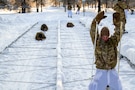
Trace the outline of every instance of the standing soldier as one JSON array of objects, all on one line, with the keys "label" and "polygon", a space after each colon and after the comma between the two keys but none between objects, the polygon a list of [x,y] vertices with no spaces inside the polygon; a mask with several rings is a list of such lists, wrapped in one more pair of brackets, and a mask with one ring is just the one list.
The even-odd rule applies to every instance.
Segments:
[{"label": "standing soldier", "polygon": [[104,11],[102,11],[97,14],[97,15],[93,20],[91,25],[90,34],[92,41],[95,47],[95,56],[96,72],[93,79],[90,84],[89,86],[89,90],[122,90],[121,82],[120,81],[119,77],[115,68],[117,63],[117,47],[119,42],[121,38],[120,32],[122,32],[120,28],[120,14],[118,13],[114,13],[113,16],[113,23],[115,27],[114,32],[114,34],[110,36],[110,33],[108,28],[107,27],[103,27],[99,35],[97,28],[96,28],[98,23],[99,24],[101,20],[105,18],[107,16],[104,16]]},{"label": "standing soldier", "polygon": [[113,9],[117,12],[120,13],[120,21],[123,23],[122,28],[124,32],[122,33],[127,33],[129,32],[125,31],[126,17],[125,13],[125,9],[129,8],[128,7],[127,4],[123,1],[122,0],[118,0],[118,3],[114,5]]},{"label": "standing soldier", "polygon": [[76,14],[80,14],[80,6],[81,5],[77,4],[77,9]]},{"label": "standing soldier", "polygon": [[68,3],[68,17],[72,18],[72,7],[70,3]]}]

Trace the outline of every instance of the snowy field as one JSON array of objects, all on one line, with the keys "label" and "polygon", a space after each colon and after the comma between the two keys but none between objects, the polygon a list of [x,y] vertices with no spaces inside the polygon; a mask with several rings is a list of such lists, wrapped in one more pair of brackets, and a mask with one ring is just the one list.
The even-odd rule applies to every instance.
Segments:
[{"label": "snowy field", "polygon": [[[51,8],[45,8],[42,13],[29,13],[21,14],[12,12],[8,12],[1,11],[0,14],[0,73],[0,90],[63,90],[61,89],[68,90],[88,90],[88,86],[91,80],[92,72],[96,68],[92,69],[93,57],[93,47],[89,33],[90,25],[92,21],[96,14],[94,10],[90,9],[86,9],[85,13],[81,12],[81,15],[76,15],[74,10],[73,13],[73,18],[68,18],[66,13],[63,8],[49,7]],[[123,90],[135,90],[135,69],[131,63],[135,64],[135,28],[134,23],[135,19],[135,15],[131,15],[128,13],[126,29],[129,33],[122,36],[121,43],[118,48],[121,48],[120,51],[121,54],[126,57],[120,60],[120,67],[116,67],[117,71],[119,68],[119,74],[121,82],[122,82]],[[109,12],[106,12],[107,18],[102,21],[99,25],[99,29],[105,26],[109,27],[111,35],[113,32],[112,17],[113,11],[109,9]],[[47,38],[43,41],[36,41],[35,38],[36,33],[41,31],[40,28],[42,24],[46,24],[49,28],[48,32],[44,32]],[[72,22],[75,26],[72,28],[67,28],[66,26],[67,22]],[[126,61],[127,57],[130,61]]]}]

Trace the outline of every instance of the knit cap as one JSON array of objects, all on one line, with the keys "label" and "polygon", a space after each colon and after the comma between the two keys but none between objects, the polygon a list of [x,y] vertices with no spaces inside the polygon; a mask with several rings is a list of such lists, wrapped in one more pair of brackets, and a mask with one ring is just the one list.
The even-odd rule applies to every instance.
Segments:
[{"label": "knit cap", "polygon": [[104,34],[105,35],[109,36],[110,35],[109,30],[107,27],[103,27],[101,30],[101,38]]}]

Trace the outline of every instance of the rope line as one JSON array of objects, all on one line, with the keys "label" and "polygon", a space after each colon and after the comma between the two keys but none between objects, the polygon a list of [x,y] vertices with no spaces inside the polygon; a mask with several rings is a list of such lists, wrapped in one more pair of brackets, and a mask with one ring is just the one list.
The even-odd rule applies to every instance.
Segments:
[{"label": "rope line", "polygon": [[38,60],[44,58],[45,59],[52,58],[56,58],[56,56],[53,56],[49,57],[51,56],[47,56],[45,57],[40,57],[36,58],[38,57],[34,58],[30,58],[20,59],[13,60],[15,59],[11,60],[13,59],[8,60],[0,61],[0,63],[10,62],[14,62],[27,61],[28,60],[29,61],[34,60]]},{"label": "rope line", "polygon": [[39,23],[37,22],[33,25],[27,30],[22,34],[15,40],[8,45],[8,46],[4,48],[2,52],[0,52],[0,54],[4,51],[14,43],[18,40],[29,31],[36,25]]},{"label": "rope line", "polygon": [[31,90],[39,90],[45,88],[46,89],[53,86],[56,86],[56,84],[53,84],[46,86],[34,89]]},{"label": "rope line", "polygon": [[75,80],[71,81],[63,82],[65,84],[75,82],[85,81],[93,79],[91,78],[87,78],[87,79]]},{"label": "rope line", "polygon": [[73,65],[64,66],[62,67],[66,67],[64,68],[69,67],[80,66],[89,66],[89,64],[83,64],[79,65]]},{"label": "rope line", "polygon": [[11,64],[2,64],[0,65],[5,65],[10,67],[11,66],[18,66],[31,67],[46,67],[57,68],[53,66],[49,66],[37,65],[23,65]]},{"label": "rope line", "polygon": [[21,83],[25,83],[38,84],[50,84],[54,85],[54,83],[50,83],[40,82],[35,82],[23,81],[19,81],[7,80],[0,80],[0,81],[5,82],[10,82],[15,83],[13,82]]},{"label": "rope line", "polygon": [[[44,69],[35,69],[33,70],[27,70],[14,72],[6,73],[0,74],[1,75],[13,74],[18,73],[30,72],[35,71],[42,70],[46,70]],[[50,68],[47,69],[54,69],[54,67]]]},{"label": "rope line", "polygon": [[[89,68],[65,68],[68,69],[78,69],[89,70],[93,70]],[[94,68],[94,70],[95,70],[95,69]]]},{"label": "rope line", "polygon": [[45,47],[47,48],[35,47],[27,47],[29,46],[25,47],[21,47],[23,46],[17,47],[18,46],[14,47],[10,46],[9,48],[25,48],[34,49],[32,48],[37,49],[43,49],[41,50],[46,49],[57,49],[55,48],[51,48]]}]

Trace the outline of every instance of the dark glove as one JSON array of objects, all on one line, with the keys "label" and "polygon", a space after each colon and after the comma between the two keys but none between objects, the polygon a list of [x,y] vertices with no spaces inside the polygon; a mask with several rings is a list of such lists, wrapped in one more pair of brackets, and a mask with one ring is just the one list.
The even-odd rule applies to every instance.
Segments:
[{"label": "dark glove", "polygon": [[97,23],[98,21],[98,25],[99,24],[101,20],[107,17],[108,16],[104,16],[104,11],[100,11],[96,16],[95,19]]},{"label": "dark glove", "polygon": [[113,23],[115,26],[116,27],[120,27],[120,13],[116,12],[114,13],[113,14]]}]

